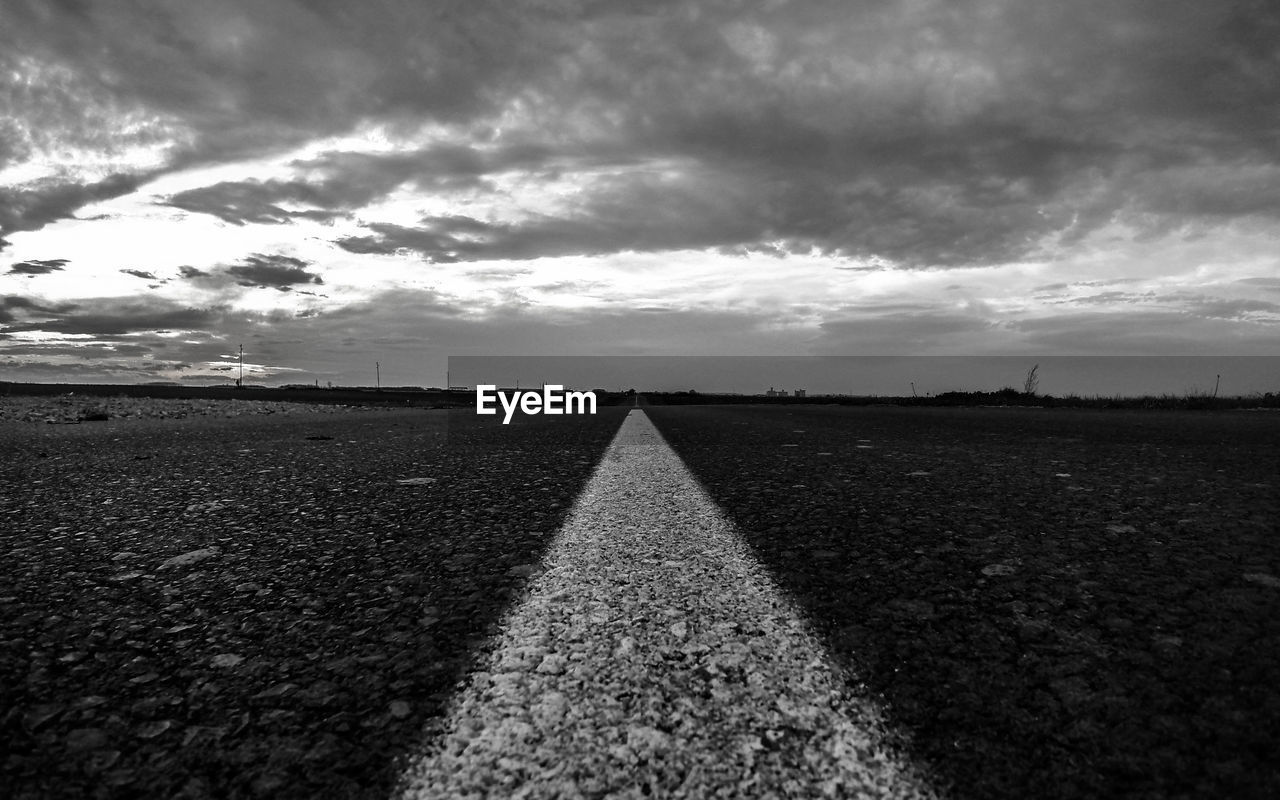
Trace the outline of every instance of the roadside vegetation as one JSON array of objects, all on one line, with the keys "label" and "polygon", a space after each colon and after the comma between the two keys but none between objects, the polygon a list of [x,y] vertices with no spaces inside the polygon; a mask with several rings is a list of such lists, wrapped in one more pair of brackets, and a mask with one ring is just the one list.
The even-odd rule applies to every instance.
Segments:
[{"label": "roadside vegetation", "polygon": [[[222,414],[224,408],[237,407],[240,413],[284,413],[293,408],[308,406],[408,407],[421,408],[475,408],[475,392],[412,387],[387,388],[351,387],[317,388],[303,386],[234,388],[220,386],[31,384],[0,381],[0,419],[44,420],[47,415],[62,421],[91,421],[112,418]],[[960,407],[999,406],[1061,408],[1191,410],[1280,409],[1280,391],[1226,396],[1194,386],[1181,394],[1131,396],[1117,395],[1038,394],[1038,364],[1025,375],[1021,389],[1010,386],[990,391],[949,391],[933,394],[894,396],[879,395],[811,394],[802,397],[698,392],[694,390],[667,392],[594,390],[599,406],[632,405],[638,393],[640,405],[696,405],[729,404]]]},{"label": "roadside vegetation", "polygon": [[1186,393],[1137,396],[1083,396],[1074,394],[1061,396],[1030,394],[1012,387],[1006,387],[995,391],[952,391],[922,396],[898,396],[812,395],[799,398],[728,394],[708,394],[692,392],[644,393],[644,402],[653,405],[700,405],[704,404],[835,405],[861,406],[884,405],[935,407],[994,406],[1063,408],[1199,410],[1264,409],[1280,409],[1280,392],[1259,393],[1247,396],[1218,396],[1193,390]]},{"label": "roadside vegetation", "polygon": [[1253,393],[1249,395],[1219,396],[1220,376],[1216,376],[1212,392],[1194,386],[1182,394],[1144,395],[1140,396],[1100,395],[1085,396],[1074,394],[1056,396],[1037,392],[1040,381],[1039,364],[1035,364],[1025,373],[1020,390],[1011,386],[992,391],[950,391],[934,394],[918,395],[913,381],[910,396],[811,394],[804,396],[773,396],[703,393],[694,390],[662,393],[645,392],[643,403],[656,405],[742,404],[873,405],[963,407],[997,406],[1059,408],[1198,410],[1280,409],[1280,392]]}]

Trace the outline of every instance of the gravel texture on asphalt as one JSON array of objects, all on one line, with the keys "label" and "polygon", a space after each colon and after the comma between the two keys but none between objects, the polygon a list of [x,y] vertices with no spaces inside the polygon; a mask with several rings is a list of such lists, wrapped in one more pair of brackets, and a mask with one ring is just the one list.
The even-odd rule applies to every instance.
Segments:
[{"label": "gravel texture on asphalt", "polygon": [[883,747],[880,716],[873,703],[851,696],[805,623],[746,551],[746,547],[639,409],[631,412],[543,561],[546,572],[531,584],[528,597],[508,616],[489,662],[471,678],[442,731],[408,774],[403,798],[766,797],[934,797],[918,772],[897,762]]},{"label": "gravel texture on asphalt", "polygon": [[0,795],[9,798],[386,798],[426,724],[440,713],[485,646],[510,600],[518,595],[620,422],[624,410],[602,408],[596,416],[522,417],[505,427],[467,411],[368,411],[101,422],[76,425],[0,424],[0,742]]},{"label": "gravel texture on asphalt", "polygon": [[751,545],[752,551],[815,624],[828,648],[883,698],[889,721],[907,737],[906,746],[958,798],[1280,797],[1280,459],[1280,420],[1271,414],[994,409],[649,407],[652,420]]}]

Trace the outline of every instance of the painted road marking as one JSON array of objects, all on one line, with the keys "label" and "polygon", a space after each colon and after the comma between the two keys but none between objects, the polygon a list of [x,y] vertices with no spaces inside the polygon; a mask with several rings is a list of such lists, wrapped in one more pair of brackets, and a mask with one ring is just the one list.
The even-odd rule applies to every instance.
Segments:
[{"label": "painted road marking", "polygon": [[485,668],[470,677],[442,724],[407,770],[400,795],[405,798],[468,797],[936,797],[920,769],[897,760],[884,749],[882,713],[870,700],[848,697],[829,657],[735,531],[641,410],[631,410],[544,559],[547,571],[531,583],[527,598],[507,615]]}]

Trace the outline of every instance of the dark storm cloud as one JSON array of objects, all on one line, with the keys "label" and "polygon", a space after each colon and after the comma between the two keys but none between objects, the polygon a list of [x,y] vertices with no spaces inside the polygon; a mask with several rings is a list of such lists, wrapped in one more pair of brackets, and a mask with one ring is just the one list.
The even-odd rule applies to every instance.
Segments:
[{"label": "dark storm cloud", "polygon": [[32,331],[74,335],[115,336],[143,332],[210,329],[226,317],[228,309],[221,307],[193,308],[158,299],[148,298],[93,298],[48,306],[29,302],[6,308],[3,313],[9,316],[8,322],[0,316],[4,330],[9,332]]},{"label": "dark storm cloud", "polygon": [[310,211],[288,211],[278,205],[282,201],[313,202],[317,195],[303,184],[292,182],[266,181],[247,181],[216,184],[175,194],[168,200],[167,204],[187,211],[210,214],[235,225],[250,223],[265,224],[282,224],[299,217],[338,216],[343,212],[336,210],[317,213]]},{"label": "dark storm cloud", "polygon": [[[635,156],[635,164],[667,163],[686,180],[660,181],[633,174],[587,190],[568,212],[488,231],[482,244],[459,247],[454,231],[428,220],[422,242],[380,232],[343,241],[353,253],[406,247],[438,260],[705,247],[759,247],[779,240],[833,254],[882,257],[914,266],[985,264],[1027,257],[1051,234],[1067,245],[1119,216],[1140,227],[1166,231],[1189,219],[1280,218],[1275,165],[1280,162],[1280,58],[1280,6],[1265,0],[1172,3],[1149,0],[925,0],[852,4],[841,0],[763,4],[486,1],[272,4],[254,2],[86,5],[79,11],[32,0],[7,5],[3,49],[70,70],[75,90],[101,104],[145,110],[188,134],[167,168],[269,153],[371,121],[409,132],[425,121],[472,127],[472,138],[503,148],[506,136],[528,150],[507,167],[540,174],[554,165],[553,154],[594,149]],[[172,197],[180,207],[244,224],[341,214],[407,180],[482,186],[502,165],[470,147],[403,157],[330,156],[299,181],[221,184]],[[3,230],[35,228],[98,196],[127,191],[128,176],[94,185],[56,184],[0,205]],[[69,139],[95,140],[74,91],[49,121]],[[511,120],[500,136],[491,123],[504,110]]]},{"label": "dark storm cloud", "polygon": [[61,271],[69,261],[68,259],[51,259],[47,260],[31,260],[12,264],[7,274],[17,274],[30,276],[47,274],[57,271]]},{"label": "dark storm cloud", "polygon": [[[510,168],[517,163],[534,163],[543,151],[539,148],[510,148],[495,156],[466,146],[437,146],[406,153],[369,154],[353,152],[330,152],[310,160],[293,163],[308,177],[289,180],[223,182],[178,193],[168,199],[166,204],[191,211],[211,214],[234,224],[257,223],[280,224],[298,217],[333,218],[382,198],[406,182],[420,188],[459,188],[469,185],[478,185],[479,177],[490,171]],[[312,206],[316,208],[299,211],[281,208],[286,204]]]},{"label": "dark storm cloud", "polygon": [[[287,325],[293,316],[283,311],[260,313],[237,311],[223,304],[196,308],[148,296],[139,298],[91,298],[72,303],[47,304],[21,298],[4,298],[0,303],[0,357],[7,358],[6,366],[29,379],[67,380],[71,376],[89,375],[101,379],[137,380],[154,373],[192,369],[194,364],[206,365],[226,361],[234,346],[221,331],[232,328],[248,339]],[[22,341],[7,335],[7,331],[53,333],[77,338],[42,341]],[[75,357],[77,362],[67,363],[67,356]]]},{"label": "dark storm cloud", "polygon": [[878,255],[915,265],[981,264],[1024,258],[1049,233],[1074,242],[1122,212],[1166,230],[1195,216],[1276,216],[1280,209],[1274,180],[1280,67],[1259,44],[1257,30],[1273,30],[1280,15],[1268,6],[1248,3],[1206,6],[1097,3],[973,3],[818,4],[746,12],[728,4],[703,4],[695,20],[678,9],[610,8],[583,12],[584,41],[565,58],[577,68],[530,87],[545,107],[579,110],[594,103],[612,113],[608,134],[615,148],[679,161],[682,180],[656,181],[639,172],[587,190],[571,214],[494,227],[474,240],[459,237],[441,219],[425,220],[419,230],[382,229],[341,243],[352,252],[415,250],[436,261],[690,247],[764,248],[781,239],[791,251],[815,249],[838,255]]},{"label": "dark storm cloud", "polygon": [[245,259],[244,263],[227,267],[204,270],[189,266],[179,267],[179,274],[182,279],[199,286],[210,289],[224,289],[231,286],[254,288],[272,288],[282,291],[292,291],[296,285],[324,285],[321,276],[307,271],[311,263],[304,260],[279,254],[253,254]]},{"label": "dark storm cloud", "polygon": [[[363,206],[382,199],[402,185],[426,191],[462,190],[488,187],[487,175],[516,170],[548,173],[567,169],[584,169],[608,165],[619,169],[635,159],[630,154],[574,150],[562,153],[538,144],[514,144],[481,148],[462,145],[436,145],[405,153],[370,154],[354,152],[329,152],[310,160],[294,162],[293,166],[308,177],[286,180],[223,182],[178,193],[167,199],[166,204],[189,211],[211,214],[234,224],[256,223],[281,224],[300,217],[325,220],[343,216]],[[284,205],[312,206],[303,210],[285,210]]]},{"label": "dark storm cloud", "polygon": [[352,253],[416,252],[429,261],[438,263],[499,259],[530,259],[549,256],[595,255],[625,251],[651,251],[690,248],[715,248],[753,239],[768,229],[767,214],[760,210],[761,198],[751,199],[751,189],[733,176],[713,176],[697,173],[672,178],[643,172],[608,177],[580,193],[571,211],[562,215],[542,214],[517,222],[489,222],[461,215],[423,217],[415,227],[373,222],[366,226],[371,235],[346,237],[335,243]]},{"label": "dark storm cloud", "polygon": [[0,363],[11,374],[19,375],[23,380],[57,382],[81,382],[93,383],[102,382],[123,383],[153,380],[158,374],[191,369],[192,365],[181,361],[159,360],[141,360],[117,355],[113,357],[104,355],[70,363],[60,360],[54,363],[40,362],[27,357],[21,358],[9,358]]},{"label": "dark storm cloud", "polygon": [[69,304],[60,304],[48,305],[29,298],[13,295],[8,296],[0,296],[0,325],[13,322],[21,318],[25,319],[33,315],[57,314],[73,307]]},{"label": "dark storm cloud", "polygon": [[305,270],[309,262],[289,256],[256,254],[247,258],[244,264],[227,268],[226,273],[237,279],[237,283],[242,286],[269,287],[288,292],[294,285],[323,284],[321,277]]},{"label": "dark storm cloud", "polygon": [[[506,3],[472,0],[426,4],[397,0],[359,8],[345,3],[269,4],[237,0],[216,5],[186,1],[158,7],[142,2],[91,4],[75,10],[64,4],[17,0],[0,11],[0,50],[11,69],[0,70],[0,93],[21,101],[25,137],[0,137],[3,141],[50,137],[108,150],[101,118],[84,110],[92,107],[133,110],[165,120],[185,134],[167,169],[276,152],[318,136],[343,133],[364,119],[414,126],[414,120],[462,121],[490,111],[530,76],[553,65],[539,52],[547,37],[528,25],[528,14]],[[32,230],[96,198],[90,187],[63,180],[34,195],[0,202],[0,229]],[[36,85],[42,95],[30,100],[23,75],[32,68],[65,70]],[[0,164],[21,158],[23,152],[0,153]],[[135,179],[124,175],[110,186]]]},{"label": "dark storm cloud", "polygon": [[818,3],[742,12],[711,3],[694,25],[676,13],[611,25],[597,16],[594,39],[578,50],[581,80],[557,88],[616,100],[617,133],[654,152],[692,156],[711,174],[735,176],[753,202],[738,205],[759,238],[787,238],[843,254],[877,254],[918,264],[988,263],[1026,255],[1044,234],[1065,230],[1078,239],[1120,211],[1153,211],[1178,217],[1222,212],[1271,215],[1270,197],[1255,174],[1275,162],[1280,66],[1260,43],[1258,31],[1275,31],[1280,10],[1264,4],[1045,3],[875,3]]},{"label": "dark storm cloud", "polygon": [[414,151],[390,153],[329,152],[312,159],[293,162],[293,166],[316,176],[308,183],[318,195],[351,205],[359,205],[386,194],[389,190],[406,183],[428,188],[437,187],[454,188],[478,184],[485,175],[515,170],[535,171],[544,169],[581,168],[634,163],[634,155],[598,146],[565,148],[529,142],[487,142],[480,146],[452,144],[427,146]]},{"label": "dark storm cloud", "polygon": [[[651,169],[627,170],[615,163],[616,172],[594,180],[582,189],[569,212],[541,214],[521,222],[487,223],[461,216],[430,217],[411,227],[372,223],[369,235],[346,237],[336,243],[353,253],[417,252],[433,262],[650,251],[709,247],[727,253],[784,254],[817,250],[834,255],[889,255],[928,263],[970,261],[979,253],[1022,252],[1031,229],[1048,230],[1049,221],[1006,184],[995,182],[971,189],[956,189],[924,175],[925,165],[911,167],[922,175],[905,185],[888,187],[873,181],[842,188],[829,184],[831,174],[786,170],[776,162],[740,163],[703,152],[706,163],[687,162],[670,175]],[[487,170],[511,169],[513,161],[459,160],[455,173],[443,168],[431,173],[442,187],[444,179],[482,181]],[[373,198],[370,167],[381,159],[367,158],[358,162],[364,173],[349,193],[331,198],[331,207],[348,207]],[[591,171],[606,162],[559,162],[539,150],[523,168],[571,174],[577,169]],[[384,194],[409,181],[400,157],[375,174],[386,177],[378,188]],[[295,200],[312,191],[293,183],[269,188]],[[235,222],[250,217],[246,210],[223,207],[211,212]],[[257,216],[283,222],[288,215],[268,212]],[[939,242],[921,238],[927,228]],[[334,179],[323,188],[344,185]]]},{"label": "dark storm cloud", "polygon": [[129,175],[117,174],[96,182],[81,184],[44,181],[35,186],[15,189],[0,189],[0,231],[7,233],[36,230],[55,220],[72,216],[77,209],[90,203],[109,199],[130,193],[146,180],[147,175]]}]

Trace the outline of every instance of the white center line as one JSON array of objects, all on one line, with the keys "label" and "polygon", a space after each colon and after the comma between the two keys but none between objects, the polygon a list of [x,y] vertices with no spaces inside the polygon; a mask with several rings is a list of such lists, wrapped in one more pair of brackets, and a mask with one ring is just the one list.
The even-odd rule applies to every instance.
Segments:
[{"label": "white center line", "polygon": [[531,583],[527,597],[507,616],[485,669],[470,676],[442,727],[407,769],[401,791],[403,798],[470,797],[936,797],[920,769],[895,759],[883,746],[882,712],[868,700],[849,696],[831,659],[722,514],[640,409],[627,417],[545,557],[546,572]]}]

